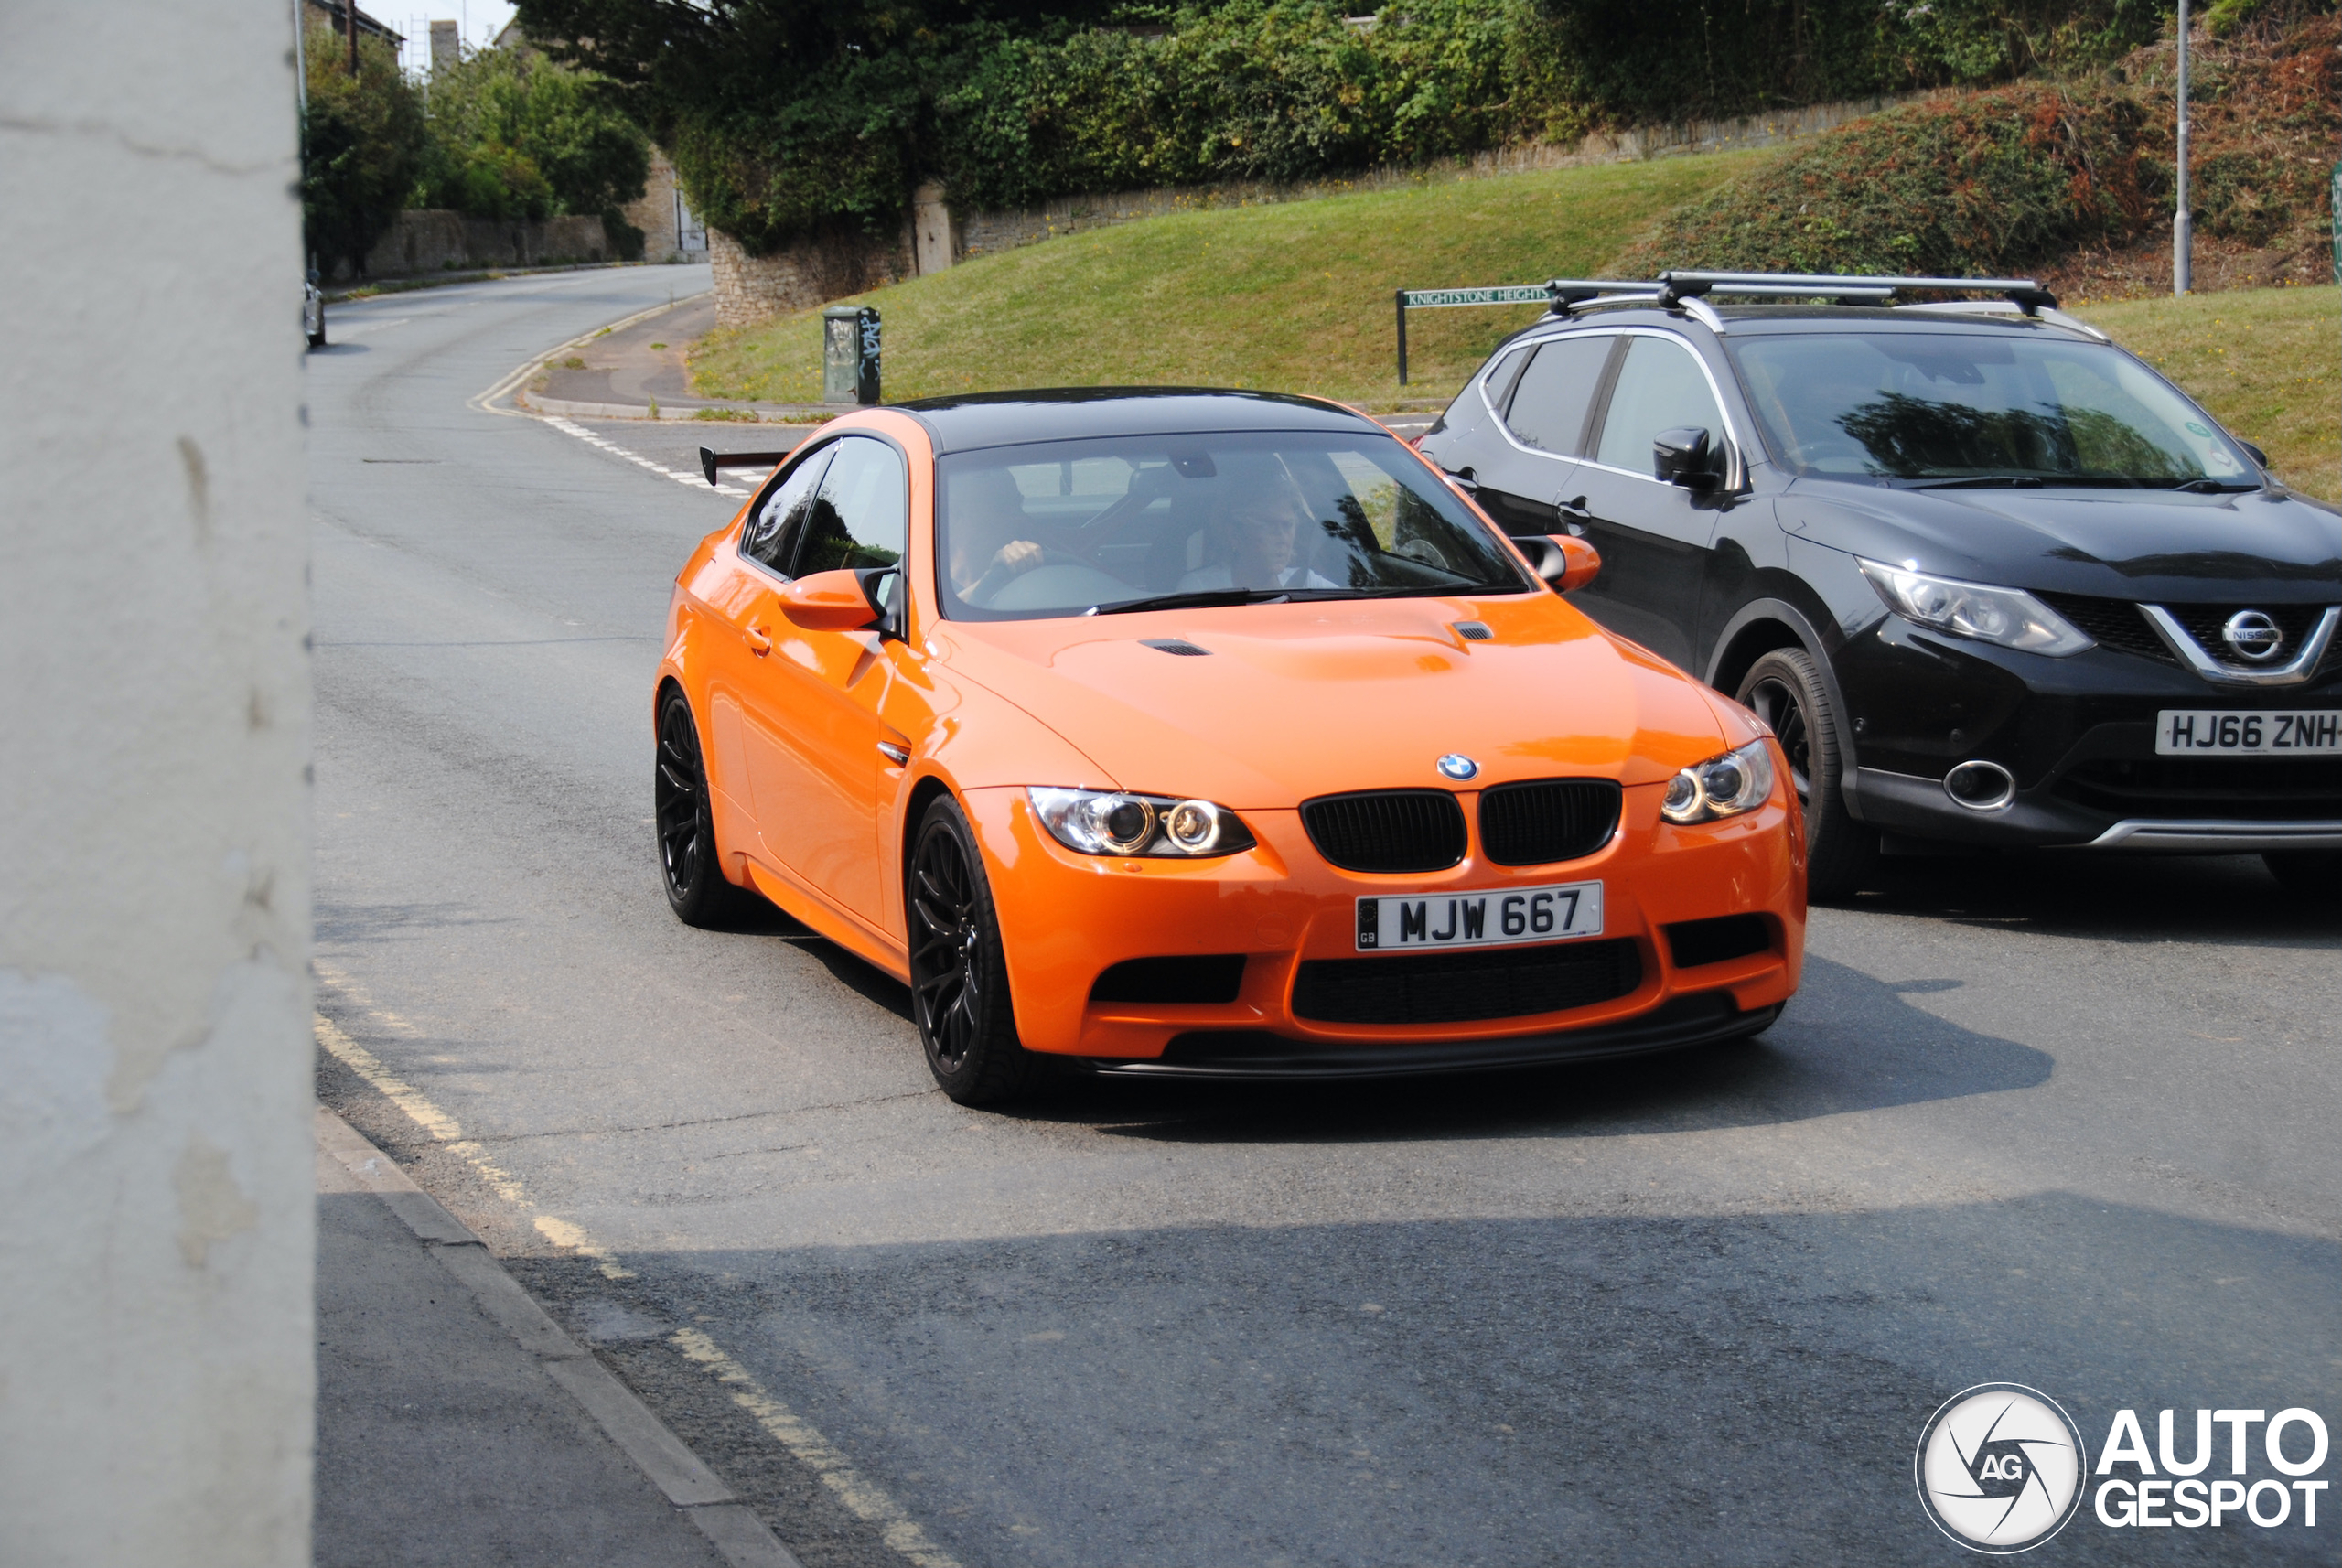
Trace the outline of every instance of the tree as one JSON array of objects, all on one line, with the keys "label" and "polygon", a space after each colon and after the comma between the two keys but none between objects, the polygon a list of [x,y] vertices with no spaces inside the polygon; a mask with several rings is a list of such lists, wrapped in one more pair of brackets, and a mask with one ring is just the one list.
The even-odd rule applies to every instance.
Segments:
[{"label": "tree", "polygon": [[532,50],[482,50],[433,74],[430,90],[429,140],[417,191],[417,204],[494,218],[540,218],[558,214],[601,214],[609,222],[621,206],[643,194],[649,168],[649,139],[596,82]]},{"label": "tree", "polygon": [[311,27],[305,44],[307,104],[302,125],[302,193],[306,245],[327,272],[342,261],[362,276],[368,253],[405,206],[420,166],[426,134],[421,96],[401,72],[389,44],[377,38],[360,37],[359,70],[349,71],[346,38],[326,27]]}]

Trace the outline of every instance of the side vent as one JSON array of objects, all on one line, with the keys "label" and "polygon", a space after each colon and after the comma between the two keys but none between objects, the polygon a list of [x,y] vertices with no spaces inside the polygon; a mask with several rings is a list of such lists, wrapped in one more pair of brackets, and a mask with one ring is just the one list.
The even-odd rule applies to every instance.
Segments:
[{"label": "side vent", "polygon": [[1494,635],[1491,629],[1483,623],[1474,620],[1453,622],[1454,628],[1465,639],[1474,641],[1491,640]]},{"label": "side vent", "polygon": [[1176,639],[1142,639],[1143,645],[1168,654],[1182,657],[1202,657],[1210,655],[1209,650],[1187,640]]}]

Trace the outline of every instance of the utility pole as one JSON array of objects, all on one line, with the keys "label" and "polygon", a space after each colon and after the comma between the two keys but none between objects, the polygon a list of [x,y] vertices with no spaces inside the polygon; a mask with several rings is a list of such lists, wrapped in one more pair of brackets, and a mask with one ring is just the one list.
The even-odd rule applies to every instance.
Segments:
[{"label": "utility pole", "polygon": [[2177,30],[2176,199],[2174,223],[2173,289],[2175,297],[2183,296],[2191,290],[2192,222],[2189,201],[2188,0],[2178,0]]},{"label": "utility pole", "polygon": [[344,0],[349,73],[354,79],[359,73],[358,15],[356,0]]}]

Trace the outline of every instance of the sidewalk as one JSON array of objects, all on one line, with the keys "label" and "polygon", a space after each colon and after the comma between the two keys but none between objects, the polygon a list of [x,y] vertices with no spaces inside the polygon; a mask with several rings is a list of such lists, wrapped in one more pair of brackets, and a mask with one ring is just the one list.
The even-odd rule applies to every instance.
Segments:
[{"label": "sidewalk", "polygon": [[314,1560],[318,1568],[439,1565],[629,1563],[653,1568],[800,1568],[769,1530],[615,1378],[545,1315],[466,1228],[355,1131],[321,1106],[317,1112],[318,1398]]}]

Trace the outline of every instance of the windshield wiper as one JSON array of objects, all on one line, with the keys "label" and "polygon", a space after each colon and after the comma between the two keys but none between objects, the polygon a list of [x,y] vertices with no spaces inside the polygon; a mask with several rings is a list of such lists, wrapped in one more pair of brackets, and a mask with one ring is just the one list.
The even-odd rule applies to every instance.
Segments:
[{"label": "windshield wiper", "polygon": [[2001,488],[2041,488],[2045,482],[2040,477],[2026,475],[1976,475],[1959,478],[1917,483],[1912,488],[1921,489]]},{"label": "windshield wiper", "polygon": [[2210,494],[2253,490],[2262,488],[2257,483],[2251,481],[2222,481],[2206,477],[2179,482],[2168,488],[2189,493]]},{"label": "windshield wiper", "polygon": [[1291,597],[1290,589],[1256,589],[1201,590],[1162,595],[1130,600],[1093,605],[1083,614],[1101,615],[1140,612],[1173,607],[1199,607],[1244,604],[1284,602]]}]

